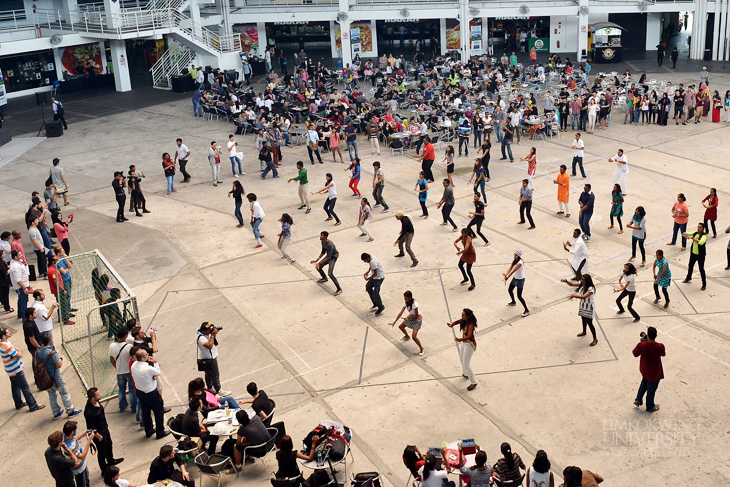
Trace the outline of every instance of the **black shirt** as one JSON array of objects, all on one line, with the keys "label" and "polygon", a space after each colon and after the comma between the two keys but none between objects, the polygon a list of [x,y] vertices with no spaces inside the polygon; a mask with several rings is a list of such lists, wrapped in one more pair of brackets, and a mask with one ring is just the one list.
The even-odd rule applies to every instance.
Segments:
[{"label": "black shirt", "polygon": [[104,407],[99,404],[98,407],[91,404],[88,400],[84,410],[84,415],[88,429],[94,429],[102,435],[108,433],[108,424],[105,415]]},{"label": "black shirt", "polygon": [[252,408],[257,414],[263,411],[267,417],[271,412],[272,408],[267,395],[263,390],[259,390],[258,395],[252,402]]},{"label": "black shirt", "polygon": [[336,248],[332,241],[321,242],[322,248],[321,254],[325,254],[325,258],[327,262],[328,262],[334,259],[335,261],[339,257],[339,253]]},{"label": "black shirt", "polygon": [[30,319],[26,319],[23,323],[23,330],[26,344],[31,355],[35,355],[35,353],[38,349],[30,343],[30,338],[35,338],[36,342],[40,345],[40,333],[38,328],[34,320]]},{"label": "black shirt", "polygon": [[115,191],[115,195],[118,196],[124,196],[125,194],[123,184],[123,180],[118,180],[120,179],[115,178],[112,183],[112,185]]},{"label": "black shirt", "polygon": [[297,457],[297,451],[291,451],[282,458],[278,458],[277,454],[278,470],[276,473],[276,478],[294,478],[300,475],[300,471],[298,465],[296,461]]},{"label": "black shirt", "polygon": [[485,208],[484,202],[480,201],[476,201],[474,202],[475,210],[475,214],[474,219],[479,219],[483,220],[484,219],[484,215],[476,215],[479,213],[483,213]]},{"label": "black shirt", "polygon": [[9,264],[2,259],[0,259],[0,283],[10,286],[11,282],[9,275]]},{"label": "black shirt", "polygon": [[402,227],[401,231],[401,235],[410,234],[414,234],[414,229],[413,224],[409,216],[403,215],[400,220]]},{"label": "black shirt", "polygon": [[56,487],[75,487],[75,479],[73,473],[74,461],[64,456],[61,450],[54,450],[49,447],[45,452],[45,457],[48,468],[52,476],[55,480]]},{"label": "black shirt", "polygon": [[183,418],[182,425],[183,434],[190,436],[200,436],[201,429],[197,413],[189,409],[185,413]]},{"label": "black shirt", "polygon": [[172,474],[175,470],[175,463],[179,466],[183,464],[181,456],[179,454],[175,454],[168,462],[163,462],[160,456],[154,459],[150,466],[150,469],[147,481],[148,484],[152,484],[155,482],[162,480],[170,479]]}]

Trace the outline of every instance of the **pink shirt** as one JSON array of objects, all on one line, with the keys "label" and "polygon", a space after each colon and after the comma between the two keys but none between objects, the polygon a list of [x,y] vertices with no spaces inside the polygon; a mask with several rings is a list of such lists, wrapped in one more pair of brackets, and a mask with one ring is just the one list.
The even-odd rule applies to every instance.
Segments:
[{"label": "pink shirt", "polygon": [[679,213],[683,213],[687,215],[683,217],[674,217],[674,221],[679,224],[686,224],[689,218],[688,205],[686,201],[682,203],[676,202],[673,207],[673,210]]},{"label": "pink shirt", "polygon": [[57,238],[59,242],[61,242],[67,239],[68,239],[68,226],[60,223],[55,223],[54,226],[54,230]]}]

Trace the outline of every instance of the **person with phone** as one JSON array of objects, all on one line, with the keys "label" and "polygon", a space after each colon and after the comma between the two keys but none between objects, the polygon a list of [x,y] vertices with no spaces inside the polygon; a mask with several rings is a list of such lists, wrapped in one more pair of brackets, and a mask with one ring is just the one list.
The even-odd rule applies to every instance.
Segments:
[{"label": "person with phone", "polygon": [[[76,483],[76,487],[89,487],[89,474],[86,457],[88,455],[91,443],[91,438],[94,434],[93,430],[89,431],[84,431],[78,438],[76,435],[78,424],[76,421],[67,421],[63,427],[63,443],[78,458],[79,465],[74,468],[73,472]],[[86,438],[86,445],[82,448],[79,440]]]},{"label": "person with phone", "polygon": [[81,463],[77,456],[64,442],[64,434],[60,431],[55,431],[48,436],[47,441],[49,446],[46,450],[44,454],[47,466],[55,482],[55,487],[76,487],[74,473],[74,469],[78,468]]}]

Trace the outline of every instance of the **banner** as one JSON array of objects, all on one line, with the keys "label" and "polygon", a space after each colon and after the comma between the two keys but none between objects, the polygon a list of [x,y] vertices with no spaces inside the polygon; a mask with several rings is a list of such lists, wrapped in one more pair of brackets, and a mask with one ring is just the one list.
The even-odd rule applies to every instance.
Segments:
[{"label": "banner", "polygon": [[6,90],[4,82],[4,78],[1,68],[0,70],[0,106],[3,106],[7,104]]},{"label": "banner", "polygon": [[[360,47],[360,51],[359,53],[361,57],[371,57],[375,54],[373,42],[374,21],[368,21],[364,22],[355,22],[350,25],[351,45],[355,42],[355,37],[354,30],[358,30]],[[336,49],[341,51],[341,28],[338,26],[335,31],[335,37]]]},{"label": "banner", "polygon": [[[470,56],[478,56],[483,54],[482,47],[482,29],[481,20],[476,19],[472,19],[470,23],[471,31],[471,49]],[[475,26],[474,24],[478,22]]]},{"label": "banner", "polygon": [[98,43],[92,43],[83,45],[68,47],[64,48],[62,52],[62,67],[69,73],[73,75],[78,74],[83,74],[87,65],[92,65],[97,74],[101,74],[104,69],[100,48]]},{"label": "banner", "polygon": [[549,38],[528,38],[528,51],[534,47],[535,51],[540,52],[549,52]]},{"label": "banner", "polygon": [[258,26],[254,22],[249,24],[234,24],[232,28],[234,33],[240,33],[241,51],[247,53],[258,53],[259,49],[259,39]]},{"label": "banner", "polygon": [[362,49],[361,48],[361,43],[360,30],[358,27],[350,28],[351,50],[351,54],[353,58],[357,55],[361,53]]}]

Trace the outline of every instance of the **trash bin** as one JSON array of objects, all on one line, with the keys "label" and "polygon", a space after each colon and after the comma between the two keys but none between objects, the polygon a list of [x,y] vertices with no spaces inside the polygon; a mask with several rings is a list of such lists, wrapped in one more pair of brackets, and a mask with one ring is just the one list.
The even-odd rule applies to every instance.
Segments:
[{"label": "trash bin", "polygon": [[711,50],[709,49],[705,49],[704,54],[704,61],[711,61],[712,59],[711,54]]}]

